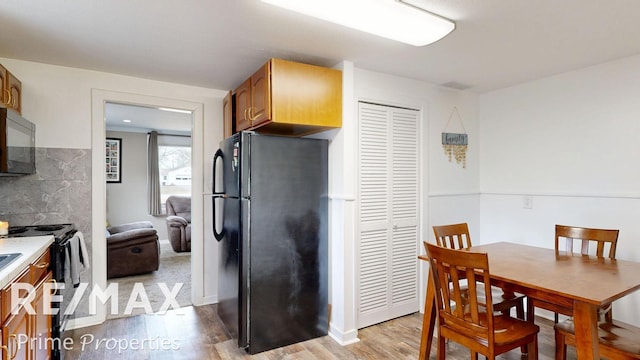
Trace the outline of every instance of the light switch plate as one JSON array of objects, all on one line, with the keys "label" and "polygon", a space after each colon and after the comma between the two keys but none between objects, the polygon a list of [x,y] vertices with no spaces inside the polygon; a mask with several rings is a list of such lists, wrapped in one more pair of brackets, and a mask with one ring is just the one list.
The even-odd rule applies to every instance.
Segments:
[{"label": "light switch plate", "polygon": [[533,204],[532,203],[532,197],[530,196],[523,196],[522,201],[522,205],[524,209],[532,209]]}]

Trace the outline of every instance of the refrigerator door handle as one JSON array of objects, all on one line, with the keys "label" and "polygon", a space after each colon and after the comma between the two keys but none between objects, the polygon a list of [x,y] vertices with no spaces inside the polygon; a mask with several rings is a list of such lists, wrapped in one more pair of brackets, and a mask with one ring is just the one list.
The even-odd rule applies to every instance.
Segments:
[{"label": "refrigerator door handle", "polygon": [[220,195],[225,193],[223,188],[222,191],[216,191],[216,178],[217,180],[216,173],[216,167],[218,159],[222,160],[223,166],[222,168],[224,172],[224,158],[223,153],[221,149],[218,149],[215,154],[213,159],[212,178],[212,194],[216,195]]},{"label": "refrigerator door handle", "polygon": [[[223,225],[223,229],[219,232],[217,231],[216,222],[216,207],[217,209],[216,203],[216,199],[223,199],[224,202],[225,200],[225,196],[215,196],[215,194],[212,198],[212,219],[213,225],[212,223],[214,238],[219,242],[223,239],[226,233],[226,232]],[[222,218],[222,224],[224,224],[224,220]]]},{"label": "refrigerator door handle", "polygon": [[[222,230],[218,232],[216,224],[217,217],[216,214],[216,199],[223,199],[223,202],[225,197],[223,188],[222,191],[217,191],[216,186],[216,172],[217,164],[218,160],[222,161],[222,168],[224,172],[224,158],[222,150],[218,149],[215,154],[213,159],[212,180],[212,195],[213,193],[212,201],[213,233],[215,238],[218,242],[222,240],[225,236],[225,232],[224,225]],[[224,224],[224,219],[221,219],[222,224]]]}]

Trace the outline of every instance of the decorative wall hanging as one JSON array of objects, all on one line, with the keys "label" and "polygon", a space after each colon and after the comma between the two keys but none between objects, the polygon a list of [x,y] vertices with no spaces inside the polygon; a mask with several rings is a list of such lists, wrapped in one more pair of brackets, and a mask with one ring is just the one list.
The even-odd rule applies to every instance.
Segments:
[{"label": "decorative wall hanging", "polygon": [[122,158],[122,152],[121,145],[122,139],[118,138],[106,138],[105,166],[106,174],[106,179],[107,183],[121,183],[122,179],[122,173],[121,175],[122,166],[121,162]]},{"label": "decorative wall hanging", "polygon": [[[454,107],[442,134],[442,142],[445,153],[448,157],[450,163],[454,157],[458,164],[462,163],[462,167],[466,169],[466,155],[468,143],[468,136],[462,120],[456,107]],[[455,112],[461,125],[464,133],[450,133],[446,132],[448,126]]]}]

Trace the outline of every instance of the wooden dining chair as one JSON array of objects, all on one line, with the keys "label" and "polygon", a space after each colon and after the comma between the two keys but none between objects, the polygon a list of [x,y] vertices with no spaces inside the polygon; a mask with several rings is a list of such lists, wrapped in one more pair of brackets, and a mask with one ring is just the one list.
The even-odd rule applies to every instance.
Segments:
[{"label": "wooden dining chair", "polygon": [[[454,249],[462,249],[471,247],[472,245],[467,223],[433,226],[434,235],[438,246]],[[492,286],[492,296],[494,311],[509,312],[511,308],[516,308],[516,316],[520,319],[525,320],[524,307],[524,296],[500,289]]]},{"label": "wooden dining chair", "polygon": [[[482,304],[478,296],[480,292],[490,293],[490,273],[487,254],[467,251],[450,249],[425,242],[431,270],[432,280],[434,284],[438,324],[438,336],[437,359],[442,360],[446,359],[446,343],[447,339],[469,348],[471,352],[471,359],[477,359],[477,355],[481,354],[491,360],[498,355],[519,347],[527,346],[528,359],[537,359],[538,355],[537,335],[540,328],[532,323],[511,317],[507,312],[494,315],[491,297],[482,300],[487,304]],[[463,288],[461,280],[467,280]]]},{"label": "wooden dining chair", "polygon": [[[555,225],[555,250],[557,256],[563,255],[568,256],[576,255],[591,256],[595,256],[601,258],[607,257],[611,259],[615,259],[617,242],[619,230],[588,228],[572,226]],[[558,323],[558,314],[562,314],[568,316],[572,316],[572,309],[565,307],[553,304],[540,300],[528,298],[527,315],[529,321],[534,321],[534,311],[536,307],[545,309],[554,312],[554,322]],[[599,308],[599,315],[608,321],[612,321],[612,303]]]},{"label": "wooden dining chair", "polygon": [[[599,350],[601,357],[608,359],[625,360],[640,359],[640,328],[630,324],[615,320],[607,321],[606,320],[598,323]],[[568,319],[554,326],[556,343],[555,360],[566,360],[567,349],[567,345],[576,346],[576,342],[574,326],[572,319]]]}]

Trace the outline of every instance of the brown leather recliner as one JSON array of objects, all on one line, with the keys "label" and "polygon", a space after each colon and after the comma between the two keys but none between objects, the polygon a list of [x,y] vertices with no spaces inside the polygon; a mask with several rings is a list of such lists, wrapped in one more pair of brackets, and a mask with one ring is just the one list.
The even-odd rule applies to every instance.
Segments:
[{"label": "brown leather recliner", "polygon": [[158,270],[159,266],[159,259],[160,251],[157,233],[150,221],[141,221],[110,227],[106,229],[107,254],[107,279],[112,278],[142,274]]},{"label": "brown leather recliner", "polygon": [[166,206],[167,216],[166,220],[169,240],[174,251],[179,252],[190,252],[191,248],[191,198],[186,196],[169,196],[166,201]]}]

